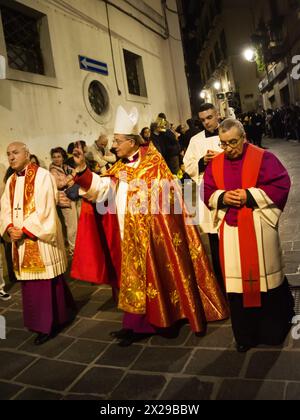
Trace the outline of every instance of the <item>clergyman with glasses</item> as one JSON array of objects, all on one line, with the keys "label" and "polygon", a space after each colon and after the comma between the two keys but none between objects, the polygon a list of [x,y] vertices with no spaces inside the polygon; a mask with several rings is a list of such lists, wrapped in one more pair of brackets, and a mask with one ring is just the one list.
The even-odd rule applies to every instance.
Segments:
[{"label": "clergyman with glasses", "polygon": [[278,232],[279,220],[287,202],[291,184],[290,177],[280,161],[271,153],[248,143],[243,125],[235,119],[227,119],[219,126],[220,146],[225,152],[215,158],[208,166],[204,176],[205,188],[205,202],[210,207],[215,225],[218,230],[220,238],[220,257],[230,306],[233,330],[238,352],[245,352],[258,345],[281,345],[289,332],[294,314],[293,301],[283,269],[282,254]]}]

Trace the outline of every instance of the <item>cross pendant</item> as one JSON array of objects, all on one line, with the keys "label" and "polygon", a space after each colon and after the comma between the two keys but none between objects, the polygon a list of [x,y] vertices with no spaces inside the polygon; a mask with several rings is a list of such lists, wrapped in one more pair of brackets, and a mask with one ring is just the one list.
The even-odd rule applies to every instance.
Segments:
[{"label": "cross pendant", "polygon": [[18,218],[19,211],[21,211],[22,210],[19,205],[18,203],[17,208],[13,209],[17,212],[16,215],[17,220]]}]

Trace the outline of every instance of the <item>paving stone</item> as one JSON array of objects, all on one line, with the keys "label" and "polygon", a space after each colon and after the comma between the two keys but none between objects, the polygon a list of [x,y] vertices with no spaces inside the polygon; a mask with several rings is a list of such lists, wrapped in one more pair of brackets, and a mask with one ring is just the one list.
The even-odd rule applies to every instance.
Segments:
[{"label": "paving stone", "polygon": [[209,400],[211,396],[213,390],[214,384],[209,382],[204,382],[197,378],[175,378],[171,380],[164,392],[160,397],[161,400],[191,400],[195,401],[204,400]]},{"label": "paving stone", "polygon": [[21,386],[13,384],[7,383],[0,381],[0,401],[8,400],[10,399],[18,393],[22,388]]},{"label": "paving stone", "polygon": [[285,383],[275,382],[270,382],[239,380],[224,380],[218,393],[217,400],[283,400],[285,388]]},{"label": "paving stone", "polygon": [[29,353],[35,354],[51,358],[55,358],[57,356],[73,343],[74,339],[60,335],[59,335],[52,339],[47,342],[41,346],[35,346],[34,341],[35,335],[32,340],[28,341],[22,346],[21,346],[19,350]]},{"label": "paving stone", "polygon": [[142,346],[134,345],[127,347],[122,348],[116,344],[112,344],[105,352],[94,364],[101,365],[121,367],[129,367],[134,361],[142,350]]},{"label": "paving stone", "polygon": [[24,330],[20,330],[12,329],[7,332],[6,340],[0,340],[0,348],[3,349],[7,348],[8,349],[15,349],[21,345],[26,341],[30,339],[30,337],[33,337],[33,334]]},{"label": "paving stone", "polygon": [[72,294],[76,302],[82,302],[82,303],[86,301],[86,302],[90,301],[91,298],[93,294],[97,292],[97,286],[77,286],[74,288],[72,288]]},{"label": "paving stone", "polygon": [[98,401],[102,399],[100,396],[96,396],[80,394],[70,394],[63,398],[63,400],[72,401]]},{"label": "paving stone", "polygon": [[291,251],[289,252],[285,252],[284,256],[284,260],[286,264],[290,263],[291,264],[296,263],[300,264],[300,252],[298,251]]},{"label": "paving stone", "polygon": [[155,372],[168,372],[172,373],[179,372],[183,369],[189,358],[191,353],[191,349],[190,351],[184,348],[145,348],[143,352],[133,366],[131,370],[139,370]]},{"label": "paving stone", "polygon": [[150,345],[157,346],[177,347],[180,346],[184,345],[188,338],[192,333],[189,326],[187,325],[181,328],[177,333],[179,335],[172,336],[168,335],[167,331],[165,334],[164,334],[153,336],[150,341]]},{"label": "paving stone", "polygon": [[289,383],[287,387],[286,396],[286,400],[300,401],[300,383]]},{"label": "paving stone", "polygon": [[33,388],[27,388],[20,394],[14,399],[16,400],[20,400],[35,401],[40,400],[47,401],[56,400],[60,400],[62,399],[62,395],[57,393],[53,393],[51,392]]},{"label": "paving stone", "polygon": [[92,318],[96,316],[100,310],[101,304],[98,302],[94,301],[90,301],[81,307],[81,308],[78,312],[77,316],[82,317],[88,318]]},{"label": "paving stone", "polygon": [[[103,304],[112,299],[112,293],[111,288],[106,289],[108,288],[102,289],[103,288],[98,288],[98,290],[94,292],[91,299],[94,301],[97,301]],[[115,304],[114,305],[115,307]]]},{"label": "paving stone", "polygon": [[220,328],[209,327],[207,333],[204,337],[197,337],[193,333],[187,342],[186,346],[194,347],[213,348],[228,348],[232,347],[234,340],[232,331],[231,327],[218,327]]},{"label": "paving stone", "polygon": [[100,367],[102,368],[93,368],[88,371],[74,386],[70,391],[75,393],[90,394],[97,394],[102,395],[111,393],[116,386],[119,382],[124,374],[124,371],[119,369],[112,369],[106,368]]},{"label": "paving stone", "polygon": [[17,382],[44,388],[60,391],[64,390],[73,383],[76,378],[82,373],[85,368],[84,366],[58,361],[41,359],[39,360],[25,372],[17,377],[16,380]]},{"label": "paving stone", "polygon": [[283,251],[292,251],[293,249],[293,242],[291,241],[287,242],[282,242],[281,245]]},{"label": "paving stone", "polygon": [[244,354],[240,354],[235,351],[206,350],[197,350],[193,356],[186,369],[185,368],[185,373],[193,375],[213,376],[226,378],[229,377],[235,377],[239,376],[239,374],[245,361],[246,355]]},{"label": "paving stone", "polygon": [[4,351],[0,350],[0,379],[12,379],[21,372],[32,363],[36,359],[33,357],[13,352]]},{"label": "paving stone", "polygon": [[114,321],[122,322],[124,313],[116,308],[111,308],[107,310],[103,310],[103,306],[100,306],[101,310],[97,312],[97,313],[93,319],[99,320]]},{"label": "paving stone", "polygon": [[293,245],[293,251],[300,251],[300,241],[295,241]]},{"label": "paving stone", "polygon": [[246,376],[248,378],[282,380],[289,380],[300,381],[300,352],[286,351],[281,352],[257,351],[251,357]]},{"label": "paving stone", "polygon": [[76,326],[68,330],[68,335],[75,337],[111,342],[113,338],[110,336],[110,332],[118,330],[122,327],[120,323],[114,322],[105,321],[87,320],[81,320]]},{"label": "paving stone", "polygon": [[108,344],[87,340],[80,340],[71,345],[71,347],[66,350],[59,358],[59,359],[73,362],[84,363],[88,364],[95,360],[106,348]]},{"label": "paving stone", "polygon": [[7,328],[12,328],[23,329],[24,327],[23,317],[23,313],[19,311],[15,311],[9,310],[5,312],[4,316],[5,316]]},{"label": "paving stone", "polygon": [[166,382],[166,380],[163,376],[159,375],[149,375],[127,374],[126,376],[114,391],[111,396],[110,400],[153,400],[157,399],[161,392]]}]

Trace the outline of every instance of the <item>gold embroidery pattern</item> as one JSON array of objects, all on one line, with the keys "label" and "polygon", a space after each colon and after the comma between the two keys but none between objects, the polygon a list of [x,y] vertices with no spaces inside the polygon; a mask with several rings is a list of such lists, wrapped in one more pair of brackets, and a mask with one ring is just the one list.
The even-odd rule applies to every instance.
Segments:
[{"label": "gold embroidery pattern", "polygon": [[182,240],[179,233],[176,233],[173,238],[173,244],[177,252],[178,251],[177,247],[178,249],[181,245],[183,241]]},{"label": "gold embroidery pattern", "polygon": [[[127,210],[131,210],[129,203],[140,203],[139,212],[127,211],[125,216],[124,237],[122,244],[122,253],[121,286],[119,298],[119,308],[127,312],[139,314],[146,314],[146,300],[148,295],[157,297],[158,292],[151,289],[150,285],[147,287],[146,270],[146,260],[149,247],[152,216],[150,211],[151,207],[151,195],[150,193],[153,180],[157,181],[161,176],[157,168],[161,168],[165,169],[162,157],[158,154],[154,146],[150,145],[145,157],[141,156],[141,162],[138,168],[131,168],[119,161],[106,175],[120,179],[120,172],[126,172],[127,183],[134,179],[137,187],[129,189],[127,197]],[[138,187],[140,181],[142,185],[147,186],[147,191],[143,188]]]},{"label": "gold embroidery pattern", "polygon": [[166,266],[166,267],[170,273],[173,278],[174,274],[174,268],[172,264],[171,263]]},{"label": "gold embroidery pattern", "polygon": [[190,247],[190,254],[193,262],[195,262],[201,254],[201,249],[197,248],[199,247],[194,246],[192,247]]},{"label": "gold embroidery pattern", "polygon": [[[40,254],[38,243],[29,239],[25,239],[25,249],[23,261],[21,267],[21,271],[33,273],[40,273],[45,271],[45,267]],[[29,164],[27,168],[25,176],[24,195],[24,219],[28,218],[35,210],[34,189],[35,178],[38,170],[38,166],[34,164]],[[20,267],[19,256],[16,243],[13,246],[13,258],[14,270],[20,275]],[[13,212],[13,205],[17,176],[15,173],[10,184],[10,196],[12,212]]]},{"label": "gold embroidery pattern", "polygon": [[179,295],[177,291],[177,290],[174,291],[170,293],[170,298],[173,305],[176,306],[179,304],[180,300]]},{"label": "gold embroidery pattern", "polygon": [[158,291],[154,288],[152,283],[149,283],[147,290],[147,297],[152,300],[156,298],[158,295]]}]

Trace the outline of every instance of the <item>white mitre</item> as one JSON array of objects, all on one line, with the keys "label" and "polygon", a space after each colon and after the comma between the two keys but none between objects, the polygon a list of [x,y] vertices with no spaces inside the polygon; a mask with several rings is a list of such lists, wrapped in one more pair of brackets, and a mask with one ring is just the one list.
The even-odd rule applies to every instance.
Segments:
[{"label": "white mitre", "polygon": [[139,133],[138,126],[139,114],[137,108],[132,108],[129,114],[126,111],[122,106],[119,106],[117,110],[117,111],[114,130],[114,134],[131,135],[131,134],[136,135],[140,134]]}]

